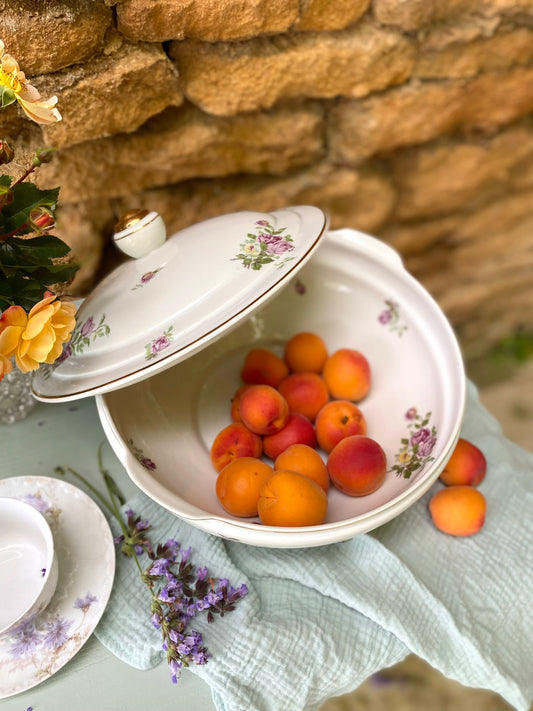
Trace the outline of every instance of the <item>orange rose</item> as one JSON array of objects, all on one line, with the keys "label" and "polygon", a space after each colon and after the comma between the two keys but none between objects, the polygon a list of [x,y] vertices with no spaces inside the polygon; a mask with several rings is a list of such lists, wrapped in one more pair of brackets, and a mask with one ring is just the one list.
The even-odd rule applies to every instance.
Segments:
[{"label": "orange rose", "polygon": [[21,306],[11,306],[3,312],[0,321],[0,356],[7,360],[14,355],[19,369],[23,372],[28,372],[37,369],[42,362],[52,364],[62,352],[63,344],[70,339],[71,333],[75,326],[76,307],[73,303],[57,301],[55,295],[51,295],[44,298],[27,313]]}]

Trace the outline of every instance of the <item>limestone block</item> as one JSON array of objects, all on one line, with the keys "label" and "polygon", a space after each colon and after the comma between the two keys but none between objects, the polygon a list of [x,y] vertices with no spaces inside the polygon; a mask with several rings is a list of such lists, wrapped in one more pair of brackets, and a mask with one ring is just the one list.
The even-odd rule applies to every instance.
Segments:
[{"label": "limestone block", "polygon": [[102,50],[104,42],[104,34],[113,22],[113,14],[111,9],[106,7],[101,0],[38,0],[18,0],[14,2],[4,0],[0,1],[0,36],[5,42],[7,51],[15,57],[28,77],[56,71],[76,63],[84,62]]},{"label": "limestone block", "polygon": [[54,92],[58,97],[58,107],[64,119],[60,122],[43,127],[43,135],[47,144],[63,147],[89,140],[135,130],[149,118],[171,105],[180,105],[183,101],[177,72],[160,45],[124,43],[118,49],[89,62],[40,78],[34,82],[44,97]]},{"label": "limestone block", "polygon": [[156,42],[190,37],[211,42],[228,40],[245,39],[265,33],[277,33],[286,31],[298,18],[298,0],[207,0],[128,0],[117,5],[117,21],[119,30],[129,39]]},{"label": "limestone block", "polygon": [[85,296],[95,284],[95,280],[99,269],[107,236],[112,233],[115,221],[113,211],[108,201],[84,202],[73,205],[61,205],[61,193],[57,214],[57,224],[52,232],[72,248],[71,260],[80,266],[73,280],[68,287],[67,293],[72,296],[77,297]]},{"label": "limestone block", "polygon": [[533,58],[533,31],[526,28],[520,28],[513,31],[503,32],[487,39],[479,39],[467,44],[455,44],[438,51],[429,51],[421,52],[417,60],[413,75],[424,79],[431,78],[445,79],[475,76],[481,72],[488,71],[503,70],[514,65],[528,65]]},{"label": "limestone block", "polygon": [[531,190],[499,198],[470,212],[456,213],[440,218],[388,226],[383,232],[383,238],[402,252],[407,269],[416,276],[436,299],[453,324],[464,349],[470,357],[485,352],[503,336],[516,331],[520,327],[530,328],[533,290],[533,217],[531,210],[533,195]]},{"label": "limestone block", "polygon": [[523,177],[530,175],[533,167],[533,129],[525,125],[511,128],[498,134],[489,140],[473,139],[455,142],[441,140],[429,145],[404,150],[392,157],[392,169],[399,195],[396,217],[403,220],[411,220],[447,213],[460,209],[470,209],[478,203],[485,203],[507,193],[514,186],[513,178],[516,171],[519,185],[523,187]]},{"label": "limestone block", "polygon": [[162,215],[170,233],[177,231],[202,220],[231,212],[246,210],[269,211],[296,204],[311,204],[322,208],[330,217],[331,229],[349,226],[371,232],[380,228],[390,214],[395,198],[395,192],[390,179],[372,166],[366,166],[360,170],[338,167],[325,163],[321,163],[316,166],[293,172],[284,176],[242,176],[205,180],[192,180],[127,196],[116,202],[120,214],[132,208],[155,210]]},{"label": "limestone block", "polygon": [[333,159],[339,162],[357,164],[371,155],[388,152],[401,146],[419,144],[458,130],[465,132],[477,131],[492,132],[499,127],[527,114],[533,110],[533,68],[525,67],[503,72],[487,72],[468,80],[456,80],[421,83],[415,80],[403,87],[358,101],[342,100],[329,111],[328,126],[328,141]]},{"label": "limestone block", "polygon": [[424,26],[451,20],[460,16],[473,17],[478,16],[493,17],[499,14],[504,15],[518,15],[522,13],[531,13],[533,9],[533,0],[446,0],[446,2],[439,0],[373,0],[372,8],[375,16],[382,24],[400,27],[404,31],[416,30]]},{"label": "limestone block", "polygon": [[331,98],[337,96],[360,97],[407,80],[413,68],[415,59],[415,46],[411,40],[393,31],[380,29],[366,20],[354,24],[347,29],[329,33],[296,33],[270,38],[259,38],[240,43],[207,44],[192,40],[171,43],[170,54],[177,62],[185,94],[190,100],[209,113],[217,115],[229,115],[273,106],[278,100],[295,97]]},{"label": "limestone block", "polygon": [[73,202],[122,196],[154,186],[170,184],[195,177],[211,177],[242,173],[267,173],[280,174],[290,169],[305,165],[323,155],[323,113],[321,107],[312,105],[288,108],[267,114],[262,113],[240,116],[230,119],[219,119],[208,116],[191,106],[167,110],[160,115],[151,119],[134,134],[118,134],[109,138],[98,139],[59,150],[54,161],[44,166],[39,176],[39,185],[62,184],[62,201]]},{"label": "limestone block", "polygon": [[425,51],[439,51],[456,44],[463,45],[478,39],[491,37],[502,23],[502,18],[498,16],[489,17],[478,15],[463,17],[422,28],[417,32],[417,38],[420,50]]},{"label": "limestone block", "polygon": [[333,30],[342,29],[348,26],[360,18],[367,10],[370,4],[370,0],[336,0],[336,2],[331,2],[331,0],[304,0],[300,4],[300,15],[299,19],[294,26],[294,29],[301,30]]}]

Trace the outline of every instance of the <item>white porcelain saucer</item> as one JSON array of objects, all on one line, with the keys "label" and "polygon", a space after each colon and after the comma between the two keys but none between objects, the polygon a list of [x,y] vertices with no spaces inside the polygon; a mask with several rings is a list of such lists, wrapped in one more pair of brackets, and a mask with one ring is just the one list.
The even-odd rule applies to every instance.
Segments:
[{"label": "white porcelain saucer", "polygon": [[93,632],[104,611],[112,589],[115,566],[115,551],[112,533],[104,516],[96,504],[80,489],[60,479],[27,476],[0,480],[0,496],[14,498],[30,503],[43,514],[51,527],[58,556],[59,576],[56,591],[48,607],[31,621],[0,638],[0,699],[20,693],[40,683],[58,671],[77,653]]}]

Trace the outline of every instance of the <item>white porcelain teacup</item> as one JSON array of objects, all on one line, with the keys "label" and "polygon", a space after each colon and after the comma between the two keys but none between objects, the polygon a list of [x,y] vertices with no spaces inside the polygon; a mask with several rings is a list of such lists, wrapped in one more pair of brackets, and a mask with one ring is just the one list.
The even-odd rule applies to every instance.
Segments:
[{"label": "white porcelain teacup", "polygon": [[58,568],[52,533],[46,520],[37,510],[25,502],[10,498],[0,498],[0,636],[26,622],[46,608],[54,593],[58,576]]}]

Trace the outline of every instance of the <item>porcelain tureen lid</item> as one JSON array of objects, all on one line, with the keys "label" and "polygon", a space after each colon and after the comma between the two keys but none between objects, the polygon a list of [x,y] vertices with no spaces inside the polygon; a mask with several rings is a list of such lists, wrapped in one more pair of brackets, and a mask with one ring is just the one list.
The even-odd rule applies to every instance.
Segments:
[{"label": "porcelain tureen lid", "polygon": [[314,206],[296,206],[267,213],[248,211],[233,213],[201,222],[172,235],[166,240],[157,225],[157,213],[147,213],[139,223],[115,233],[115,241],[125,252],[137,258],[125,262],[103,280],[83,303],[78,312],[76,329],[61,356],[53,365],[40,367],[33,380],[33,392],[37,399],[44,401],[68,401],[121,388],[155,375],[200,350],[244,319],[286,285],[311,256],[327,228],[327,216]]}]

